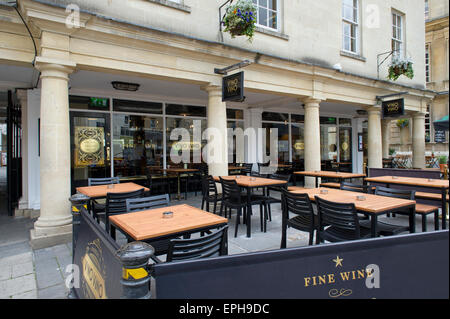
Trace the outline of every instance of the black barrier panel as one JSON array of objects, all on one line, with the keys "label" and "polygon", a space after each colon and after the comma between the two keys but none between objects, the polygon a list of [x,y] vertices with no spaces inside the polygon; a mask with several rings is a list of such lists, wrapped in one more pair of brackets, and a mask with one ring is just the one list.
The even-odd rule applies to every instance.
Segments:
[{"label": "black barrier panel", "polygon": [[197,261],[159,264],[154,267],[154,275],[156,282],[156,299],[309,299],[370,298],[449,298],[449,235],[448,231],[432,232],[335,244],[254,253],[214,258]]},{"label": "black barrier panel", "polygon": [[80,223],[74,251],[74,263],[78,266],[79,272],[79,279],[78,286],[75,281],[75,291],[78,298],[83,299],[116,299],[122,297],[122,285],[120,281],[122,277],[122,265],[119,259],[115,257],[115,253],[120,247],[90,215],[83,209],[80,215]]}]

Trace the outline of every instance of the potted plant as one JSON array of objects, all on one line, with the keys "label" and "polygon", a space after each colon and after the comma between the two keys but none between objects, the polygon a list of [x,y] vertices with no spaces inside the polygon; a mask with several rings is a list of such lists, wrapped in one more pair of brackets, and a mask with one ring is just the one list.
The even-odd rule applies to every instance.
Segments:
[{"label": "potted plant", "polygon": [[440,171],[442,172],[446,172],[445,171],[447,164],[448,159],[447,156],[439,156],[438,160],[439,160]]},{"label": "potted plant", "polygon": [[414,78],[414,71],[412,67],[413,63],[410,58],[406,59],[396,56],[394,56],[392,60],[390,67],[389,65],[389,70],[388,79],[395,81],[402,75],[404,75],[410,79]]},{"label": "potted plant", "polygon": [[238,0],[235,5],[230,5],[226,10],[225,16],[222,22],[225,27],[224,31],[230,33],[233,38],[237,36],[247,36],[249,41],[251,42],[254,34],[256,22],[256,8],[251,0]]}]

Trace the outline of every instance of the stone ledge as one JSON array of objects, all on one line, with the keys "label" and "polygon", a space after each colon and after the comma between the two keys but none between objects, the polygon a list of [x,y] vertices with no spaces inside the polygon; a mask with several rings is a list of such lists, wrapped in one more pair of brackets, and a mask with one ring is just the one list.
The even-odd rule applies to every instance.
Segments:
[{"label": "stone ledge", "polygon": [[289,40],[289,36],[280,32],[276,31],[272,31],[261,27],[256,26],[256,27],[255,31],[258,32],[271,36],[277,37],[285,40]]},{"label": "stone ledge", "polygon": [[172,8],[179,10],[180,10],[187,13],[191,13],[191,8],[181,3],[177,3],[169,0],[147,0],[150,2],[158,4]]},{"label": "stone ledge", "polygon": [[67,232],[49,235],[43,236],[37,236],[35,232],[35,229],[31,229],[30,232],[30,244],[33,250],[34,250],[51,247],[62,244],[64,244],[72,242],[72,232]]},{"label": "stone ledge", "polygon": [[368,61],[367,60],[366,58],[357,54],[352,54],[352,53],[341,50],[340,52],[341,56],[343,56],[351,58],[364,62]]}]

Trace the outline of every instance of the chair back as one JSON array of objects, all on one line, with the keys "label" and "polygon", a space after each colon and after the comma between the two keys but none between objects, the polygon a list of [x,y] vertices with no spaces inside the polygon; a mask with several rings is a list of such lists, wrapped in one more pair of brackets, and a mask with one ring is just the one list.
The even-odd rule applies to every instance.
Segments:
[{"label": "chair back", "polygon": [[227,238],[228,224],[218,230],[197,239],[174,239],[170,241],[166,262],[169,262],[200,259],[219,256],[227,255]]},{"label": "chair back", "polygon": [[291,175],[289,174],[279,174],[275,173],[277,174],[271,174],[269,178],[272,179],[278,180],[282,180],[288,182],[290,181],[291,177]]},{"label": "chair back", "polygon": [[160,206],[168,206],[170,201],[169,200],[169,196],[170,195],[167,194],[163,195],[149,197],[135,198],[127,198],[126,201],[126,212],[132,212],[148,210],[149,209]]},{"label": "chair back", "polygon": [[299,215],[309,217],[311,220],[311,228],[315,227],[314,222],[314,211],[310,200],[308,194],[297,194],[291,193],[285,189],[282,189],[281,192],[282,210],[283,219],[289,219],[289,213],[294,213],[292,214]]},{"label": "chair back", "polygon": [[226,180],[219,176],[222,187],[223,199],[223,200],[228,203],[237,204],[241,204],[241,195],[240,188],[235,180]]},{"label": "chair back", "polygon": [[216,182],[213,177],[214,176],[208,175],[203,175],[202,178],[202,192],[203,198],[206,198],[212,195],[217,195],[218,191],[217,190]]},{"label": "chair back", "polygon": [[144,188],[136,191],[131,192],[115,193],[107,193],[106,199],[105,216],[105,222],[106,230],[109,231],[109,216],[117,215],[122,214],[127,212],[126,200],[132,198],[139,198],[143,197],[144,193]]},{"label": "chair back", "polygon": [[241,170],[242,174],[251,174],[253,166],[253,164],[251,163],[244,163],[243,166],[244,168]]},{"label": "chair back", "polygon": [[371,186],[359,184],[356,184],[343,181],[340,185],[340,189],[343,190],[355,192],[366,193],[371,193]]},{"label": "chair back", "polygon": [[322,230],[325,225],[333,226],[340,229],[354,232],[355,239],[360,239],[360,228],[359,221],[356,209],[354,203],[340,203],[328,201],[323,199],[318,196],[315,196],[316,203],[318,208],[319,229]]},{"label": "chair back", "polygon": [[401,189],[389,188],[377,186],[375,190],[375,195],[391,197],[396,198],[398,198],[410,200],[415,200],[415,190],[405,190]]},{"label": "chair back", "polygon": [[88,186],[104,185],[115,184],[119,184],[120,182],[120,181],[119,177],[111,177],[109,178],[88,178]]}]

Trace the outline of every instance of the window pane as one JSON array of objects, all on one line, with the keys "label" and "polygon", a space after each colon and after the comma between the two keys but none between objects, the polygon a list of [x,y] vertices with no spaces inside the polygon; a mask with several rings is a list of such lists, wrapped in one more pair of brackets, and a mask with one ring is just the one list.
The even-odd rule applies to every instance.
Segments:
[{"label": "window pane", "polygon": [[282,122],[289,121],[289,115],[284,113],[267,112],[263,112],[262,116],[262,120],[265,121],[273,121]]},{"label": "window pane", "polygon": [[269,11],[269,22],[268,26],[274,29],[277,29],[277,17],[276,12],[272,11]]},{"label": "window pane", "polygon": [[267,10],[260,7],[258,11],[259,24],[264,26],[268,26],[267,15]]},{"label": "window pane", "polygon": [[276,12],[277,8],[277,0],[269,0],[269,9],[275,10]]},{"label": "window pane", "polygon": [[302,124],[292,124],[292,160],[295,161],[304,160],[304,125]]},{"label": "window pane", "polygon": [[198,106],[181,105],[175,104],[167,104],[166,109],[166,114],[168,115],[187,116],[206,117],[206,107]]},{"label": "window pane", "polygon": [[266,156],[270,155],[270,145],[277,140],[270,140],[270,133],[274,134],[276,132],[272,129],[278,129],[278,162],[281,164],[289,162],[289,125],[268,123],[262,123],[262,127],[266,129]]},{"label": "window pane", "polygon": [[162,103],[146,102],[137,101],[123,100],[113,99],[113,110],[116,111],[131,113],[142,113],[161,114],[163,113],[162,108],[163,107]]},{"label": "window pane", "polygon": [[227,119],[243,119],[243,110],[231,109],[227,109]]},{"label": "window pane", "polygon": [[304,115],[300,115],[292,114],[291,117],[291,122],[296,123],[304,123]]},{"label": "window pane", "polygon": [[120,114],[114,114],[113,121],[113,144],[114,176],[122,176],[122,177],[146,175],[146,166],[157,166],[162,167],[163,161],[163,119],[158,117],[139,116]]},{"label": "window pane", "polygon": [[266,0],[259,0],[259,5],[263,7],[266,7],[266,9],[268,5],[268,1]]}]

